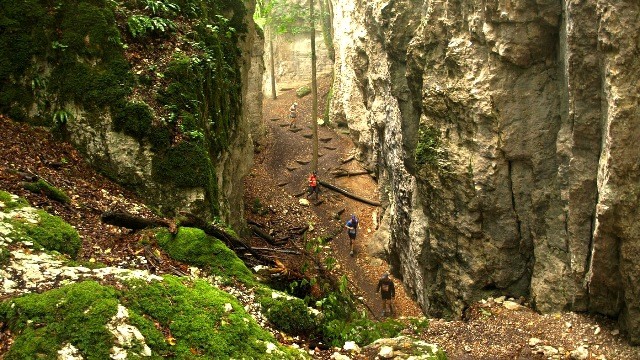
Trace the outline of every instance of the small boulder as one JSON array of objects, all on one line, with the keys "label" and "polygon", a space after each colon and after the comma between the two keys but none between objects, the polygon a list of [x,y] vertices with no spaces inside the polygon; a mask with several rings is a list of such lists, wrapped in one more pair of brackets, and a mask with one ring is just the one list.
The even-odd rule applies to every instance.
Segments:
[{"label": "small boulder", "polygon": [[394,357],[394,351],[392,347],[388,346],[382,346],[378,354],[379,357],[385,359],[390,359]]}]

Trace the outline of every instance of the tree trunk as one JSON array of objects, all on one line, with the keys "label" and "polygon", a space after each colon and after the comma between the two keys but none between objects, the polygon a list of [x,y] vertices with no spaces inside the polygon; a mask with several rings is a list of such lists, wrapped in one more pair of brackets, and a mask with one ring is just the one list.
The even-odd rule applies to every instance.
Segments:
[{"label": "tree trunk", "polygon": [[324,181],[318,181],[321,185],[335,191],[340,193],[348,197],[361,202],[374,206],[381,206],[380,202],[375,201],[367,199],[351,193],[346,190],[340,188]]},{"label": "tree trunk", "polygon": [[311,42],[311,78],[312,100],[313,105],[312,108],[312,116],[311,120],[312,124],[312,135],[313,133],[312,142],[312,171],[317,171],[318,167],[318,122],[317,118],[318,108],[318,97],[316,73],[316,58],[315,35],[314,5],[314,0],[309,0],[310,12]]},{"label": "tree trunk", "polygon": [[273,37],[273,31],[271,26],[269,26],[269,31],[268,29],[269,37],[270,60],[271,85],[272,97],[275,100],[277,97],[276,89],[275,70],[274,60]]}]

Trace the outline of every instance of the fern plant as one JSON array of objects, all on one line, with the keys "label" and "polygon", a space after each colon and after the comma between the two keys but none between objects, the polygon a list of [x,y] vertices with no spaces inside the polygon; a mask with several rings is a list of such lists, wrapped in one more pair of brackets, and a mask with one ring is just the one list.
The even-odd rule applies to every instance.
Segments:
[{"label": "fern plant", "polygon": [[161,35],[172,31],[176,29],[176,25],[172,20],[159,17],[150,17],[143,15],[133,15],[128,20],[127,24],[131,35],[135,38],[142,38],[155,32],[156,33]]},{"label": "fern plant", "polygon": [[146,0],[145,10],[149,10],[154,16],[163,15],[168,15],[173,16],[177,15],[180,11],[180,7],[178,5],[165,0]]},{"label": "fern plant", "polygon": [[72,120],[72,113],[65,109],[59,109],[53,113],[52,119],[54,124],[58,127],[64,126],[71,118]]}]

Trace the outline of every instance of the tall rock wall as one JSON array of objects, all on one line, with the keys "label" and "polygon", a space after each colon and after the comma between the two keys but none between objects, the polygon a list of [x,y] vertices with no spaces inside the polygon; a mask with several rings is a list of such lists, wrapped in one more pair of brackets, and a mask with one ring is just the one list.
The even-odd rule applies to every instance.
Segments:
[{"label": "tall rock wall", "polygon": [[334,2],[336,69],[332,115],[337,121],[346,121],[358,145],[361,159],[379,175],[389,233],[375,238],[384,239],[395,270],[428,314],[459,317],[470,302],[492,295],[527,296],[539,311],[588,310],[619,317],[636,343],[640,341],[639,263],[633,256],[640,244],[637,205],[640,199],[640,149],[633,143],[640,133],[639,90],[640,5],[635,1],[590,0],[576,1],[544,0],[430,1],[398,0],[359,2]]}]

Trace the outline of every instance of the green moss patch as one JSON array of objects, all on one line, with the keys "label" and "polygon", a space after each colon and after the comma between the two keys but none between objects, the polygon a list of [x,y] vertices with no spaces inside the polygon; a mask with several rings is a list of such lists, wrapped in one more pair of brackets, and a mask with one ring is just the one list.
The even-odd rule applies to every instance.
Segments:
[{"label": "green moss patch", "polygon": [[277,344],[273,336],[258,325],[235,298],[203,281],[196,281],[169,276],[164,281],[148,283],[140,281],[131,282],[119,290],[90,281],[70,285],[41,294],[27,295],[0,303],[0,322],[4,322],[16,336],[14,344],[4,359],[56,359],[58,351],[66,344],[72,344],[85,359],[108,360],[112,346],[117,345],[114,335],[110,333],[107,326],[118,311],[118,303],[128,309],[129,317],[124,322],[138,329],[144,338],[144,343],[134,344],[129,351],[129,357],[141,358],[135,355],[145,343],[152,351],[152,358],[195,359],[224,359],[234,358],[257,359],[284,359],[305,358],[300,352],[275,345],[271,352],[267,352],[267,344]]},{"label": "green moss patch", "polygon": [[297,97],[301,98],[310,94],[311,93],[311,89],[309,86],[305,85],[297,89],[296,92]]},{"label": "green moss patch", "polygon": [[175,344],[166,349],[178,359],[243,358],[292,358],[284,352],[266,354],[266,342],[275,343],[272,335],[260,328],[257,324],[245,311],[235,298],[203,281],[195,281],[167,276],[164,282],[132,287],[123,297],[123,304],[133,311],[153,320],[170,333],[175,340]]},{"label": "green moss patch", "polygon": [[114,290],[100,285],[94,282],[82,282],[44,293],[27,295],[0,304],[0,317],[17,336],[10,350],[5,356],[5,360],[22,359],[55,359],[63,343],[71,343],[83,353],[86,359],[108,359],[113,338],[105,326],[117,312],[117,301]]},{"label": "green moss patch", "polygon": [[43,179],[39,179],[38,181],[29,183],[25,183],[23,186],[25,189],[35,193],[41,193],[53,200],[66,204],[70,203],[70,199],[66,193],[59,189],[53,186]]},{"label": "green moss patch", "polygon": [[254,276],[241,259],[221,241],[213,237],[206,235],[202,230],[193,228],[181,227],[175,237],[165,229],[159,230],[156,237],[159,245],[174,259],[205,269],[214,275],[220,276],[227,279],[234,279],[242,283],[249,285],[255,284]]},{"label": "green moss patch", "polygon": [[426,166],[437,168],[441,166],[441,162],[445,159],[445,155],[441,148],[439,131],[433,127],[421,126],[419,130],[417,143],[414,156],[417,165]]},{"label": "green moss patch", "polygon": [[107,0],[74,0],[55,2],[46,2],[35,0],[20,1],[5,1],[0,3],[0,25],[3,35],[0,39],[0,111],[17,115],[24,114],[34,101],[50,122],[55,112],[71,101],[97,113],[105,107],[121,102],[131,91],[134,80],[124,56],[123,45],[112,8]]},{"label": "green moss patch", "polygon": [[4,191],[0,190],[0,211],[7,212],[17,208],[22,208],[30,205],[25,199],[16,196]]},{"label": "green moss patch", "polygon": [[291,335],[308,335],[314,333],[317,327],[315,316],[311,314],[307,306],[304,301],[298,298],[281,296],[276,298],[270,297],[263,297],[260,301],[265,316],[274,327]]},{"label": "green moss patch", "polygon": [[201,187],[207,189],[211,187],[215,187],[215,175],[213,167],[207,153],[202,146],[195,142],[184,141],[166,150],[164,154],[156,156],[153,160],[152,168],[154,179],[160,183],[171,184],[181,188],[192,188]]},{"label": "green moss patch", "polygon": [[81,241],[77,232],[72,226],[65,222],[61,218],[49,214],[42,210],[37,210],[36,213],[39,219],[37,223],[32,223],[23,219],[14,219],[10,221],[14,226],[19,238],[24,241],[33,241],[35,248],[41,248],[57,251],[70,256],[75,259],[81,246]]},{"label": "green moss patch", "polygon": [[124,132],[124,133],[140,140],[142,140],[150,134],[152,128],[153,114],[151,108],[145,102],[129,102],[123,107],[114,112],[113,117],[113,122],[114,130]]}]

